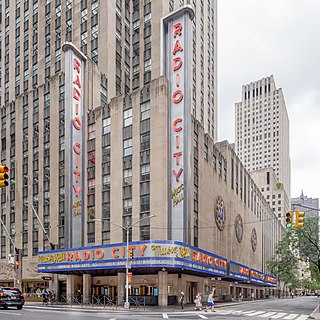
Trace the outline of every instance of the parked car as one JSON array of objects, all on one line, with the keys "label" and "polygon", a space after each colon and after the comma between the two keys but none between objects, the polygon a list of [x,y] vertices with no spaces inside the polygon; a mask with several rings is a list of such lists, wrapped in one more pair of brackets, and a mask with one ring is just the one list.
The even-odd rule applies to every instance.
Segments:
[{"label": "parked car", "polygon": [[9,287],[0,287],[0,308],[2,305],[3,309],[7,309],[10,306],[17,307],[18,310],[21,310],[25,302],[23,293],[17,288]]}]

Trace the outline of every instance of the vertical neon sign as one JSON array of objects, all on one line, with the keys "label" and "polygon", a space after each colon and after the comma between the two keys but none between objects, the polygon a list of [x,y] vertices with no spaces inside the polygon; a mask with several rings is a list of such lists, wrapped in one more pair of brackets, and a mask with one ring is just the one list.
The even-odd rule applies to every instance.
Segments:
[{"label": "vertical neon sign", "polygon": [[191,59],[192,55],[191,44],[191,21],[194,15],[192,8],[189,6],[185,6],[162,19],[162,74],[165,74],[169,81],[168,99],[169,117],[168,121],[169,141],[169,161],[168,165],[169,169],[168,177],[169,185],[169,202],[168,209],[169,217],[168,221],[170,230],[168,236],[172,239],[186,242],[190,242],[189,223],[190,218],[189,213],[190,203],[189,191],[190,173],[191,129],[191,95],[192,85],[191,81],[192,77],[191,69],[192,63]]},{"label": "vertical neon sign", "polygon": [[65,90],[66,94],[65,105],[65,162],[65,197],[66,243],[66,247],[78,247],[83,246],[84,203],[84,135],[84,73],[86,57],[71,43],[65,43],[63,49],[65,52]]}]

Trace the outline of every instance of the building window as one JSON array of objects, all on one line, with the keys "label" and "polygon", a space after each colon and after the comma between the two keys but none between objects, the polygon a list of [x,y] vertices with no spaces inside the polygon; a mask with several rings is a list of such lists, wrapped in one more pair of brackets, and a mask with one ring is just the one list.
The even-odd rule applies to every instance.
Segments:
[{"label": "building window", "polygon": [[132,125],[132,108],[130,109],[128,109],[123,112],[124,116],[124,127],[128,127],[128,126]]},{"label": "building window", "polygon": [[132,155],[132,138],[128,139],[123,141],[123,149],[124,151],[123,155],[124,157]]}]

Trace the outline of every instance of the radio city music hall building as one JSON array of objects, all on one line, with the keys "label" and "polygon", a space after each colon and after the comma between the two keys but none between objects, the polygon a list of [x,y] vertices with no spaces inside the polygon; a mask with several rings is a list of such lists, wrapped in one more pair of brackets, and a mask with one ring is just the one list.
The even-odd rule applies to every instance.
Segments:
[{"label": "radio city music hall building", "polygon": [[[22,289],[27,292],[46,287],[55,290],[56,294],[71,297],[79,291],[86,297],[104,294],[113,299],[125,296],[126,227],[131,226],[129,234],[132,273],[130,295],[154,297],[159,306],[170,303],[184,290],[187,302],[192,302],[197,292],[208,294],[212,286],[216,286],[216,295],[220,298],[229,295],[235,297],[242,291],[245,296],[254,291],[257,297],[276,287],[276,278],[268,273],[264,262],[274,254],[276,244],[281,235],[281,226],[253,181],[227,142],[214,143],[213,134],[193,115],[192,50],[190,43],[194,13],[191,7],[186,6],[173,12],[161,19],[161,68],[157,77],[129,93],[116,96],[108,102],[108,75],[103,75],[99,67],[71,43],[67,42],[63,48],[64,71],[51,78],[31,94],[22,94],[2,109],[1,118],[14,120],[5,129],[2,121],[2,138],[12,136],[12,128],[23,128],[23,136],[17,131],[13,145],[22,144],[23,148],[15,150],[15,157],[23,161],[10,168],[16,189],[10,186],[10,203],[2,207],[2,220],[6,222],[18,248],[22,250],[21,271]],[[22,211],[22,221],[13,220],[7,209],[13,204],[11,198],[22,185],[22,199],[15,200],[15,212]],[[2,284],[13,282],[11,269],[3,264],[0,280]],[[11,248],[8,240],[1,237],[1,257],[3,262]],[[50,237],[50,241],[39,227],[38,220],[28,205],[32,203]],[[31,107],[38,107],[37,119],[44,125],[34,126],[35,112]],[[8,143],[2,154],[12,159]],[[28,110],[29,105],[30,112],[14,112],[19,109]],[[50,242],[56,246],[50,251]],[[44,157],[34,157],[40,152]]]},{"label": "radio city music hall building", "polygon": [[[69,95],[66,90],[66,105],[70,105],[70,117],[66,119],[70,126],[70,177],[68,189],[70,193],[69,214],[67,225],[70,231],[67,248],[53,251],[46,251],[38,253],[38,272],[54,274],[50,286],[59,292],[59,282],[66,278],[66,295],[72,295],[80,289],[84,296],[108,294],[111,298],[124,296],[126,252],[126,226],[131,226],[129,244],[131,272],[130,283],[130,295],[157,297],[157,304],[165,305],[182,291],[186,292],[187,302],[192,302],[197,292],[208,293],[213,285],[217,288],[217,296],[237,296],[241,290],[248,296],[253,290],[257,297],[263,297],[266,287],[276,287],[275,277],[267,274],[264,263],[274,252],[275,240],[280,237],[281,227],[258,189],[227,142],[215,143],[191,115],[190,108],[191,103],[190,66],[191,55],[187,45],[191,30],[192,8],[185,7],[163,19],[163,53],[162,76],[130,95],[115,97],[105,108],[94,108],[88,116],[88,127],[91,120],[95,125],[96,137],[102,133],[102,148],[86,146],[87,164],[91,161],[95,179],[95,187],[101,186],[108,193],[95,193],[96,204],[111,199],[108,203],[110,210],[97,210],[83,214],[83,187],[81,165],[84,161],[81,152],[83,143],[81,134],[76,139],[72,132],[81,133],[80,106],[81,84],[78,71],[86,63],[72,46],[66,45],[66,53],[72,56],[65,61],[71,74],[66,74],[66,89],[69,84]],[[94,244],[88,242],[92,224],[97,231]],[[89,167],[86,174],[91,175]]]}]

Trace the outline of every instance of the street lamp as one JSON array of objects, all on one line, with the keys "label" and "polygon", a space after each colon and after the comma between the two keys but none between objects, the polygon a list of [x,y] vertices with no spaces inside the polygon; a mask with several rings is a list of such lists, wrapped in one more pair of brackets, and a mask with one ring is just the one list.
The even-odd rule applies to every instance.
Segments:
[{"label": "street lamp", "polygon": [[[110,221],[109,222],[109,223],[118,227],[126,231],[126,287],[125,285],[126,293],[126,299],[124,304],[124,308],[127,309],[129,309],[130,305],[129,300],[129,233],[130,229],[137,224],[142,221],[146,219],[150,219],[154,217],[156,217],[156,215],[152,215],[150,216],[146,216],[140,219],[134,223],[130,225],[129,224],[125,227],[118,225]],[[101,222],[104,220],[98,219],[93,219],[93,221],[97,221]]]}]

